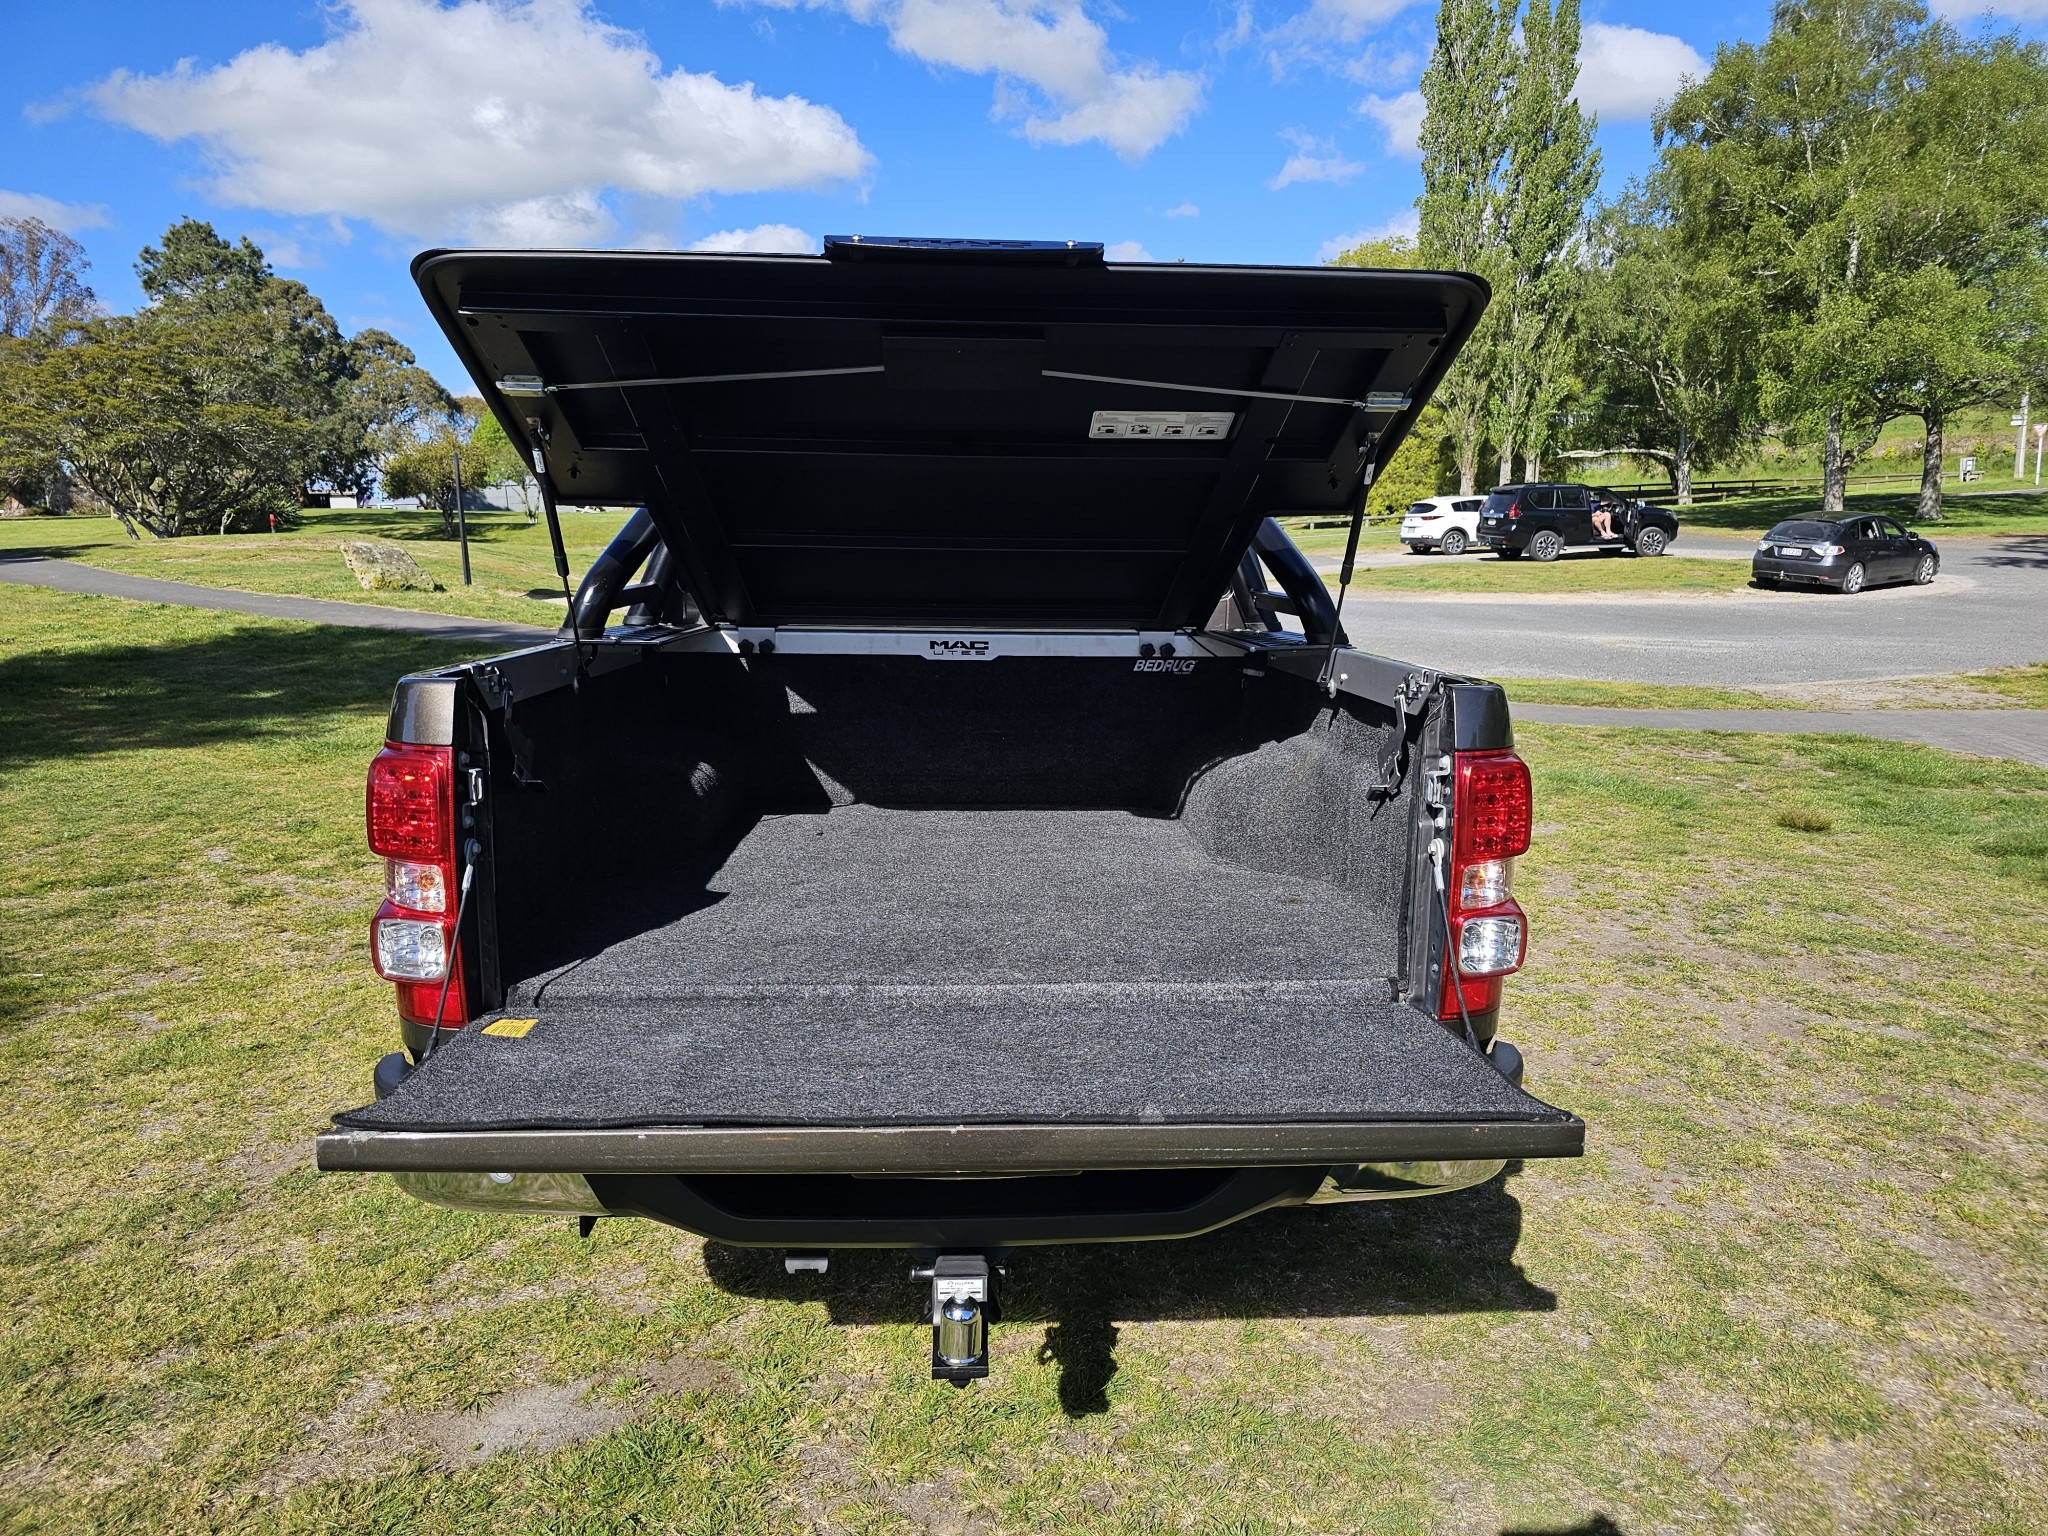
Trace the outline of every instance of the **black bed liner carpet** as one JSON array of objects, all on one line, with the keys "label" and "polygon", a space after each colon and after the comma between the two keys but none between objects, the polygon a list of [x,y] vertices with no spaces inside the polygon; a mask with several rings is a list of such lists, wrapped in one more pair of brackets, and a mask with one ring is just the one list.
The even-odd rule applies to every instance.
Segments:
[{"label": "black bed liner carpet", "polygon": [[1539,1120],[1562,1117],[1509,1084],[1432,1019],[1393,999],[1395,920],[1325,883],[1216,862],[1177,821],[1116,811],[891,809],[849,804],[826,814],[764,818],[701,869],[609,892],[574,961],[513,987],[504,1014],[539,1019],[521,1039],[466,1030],[384,1101],[338,1118],[360,1129],[459,1130],[713,1124],[804,1125]]}]

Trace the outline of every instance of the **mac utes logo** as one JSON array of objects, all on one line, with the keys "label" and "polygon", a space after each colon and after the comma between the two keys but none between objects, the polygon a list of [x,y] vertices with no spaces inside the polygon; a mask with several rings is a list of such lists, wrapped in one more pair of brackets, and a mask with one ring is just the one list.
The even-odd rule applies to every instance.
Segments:
[{"label": "mac utes logo", "polygon": [[929,640],[926,654],[929,659],[950,659],[981,660],[990,659],[994,655],[993,642],[986,639],[957,639],[935,638]]}]

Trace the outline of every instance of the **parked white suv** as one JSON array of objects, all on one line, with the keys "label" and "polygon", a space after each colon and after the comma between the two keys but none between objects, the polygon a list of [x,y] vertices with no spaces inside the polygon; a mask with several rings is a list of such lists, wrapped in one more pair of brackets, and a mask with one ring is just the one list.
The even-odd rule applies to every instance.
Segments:
[{"label": "parked white suv", "polygon": [[1437,496],[1412,503],[1399,529],[1399,539],[1417,553],[1434,547],[1447,555],[1462,554],[1476,539],[1478,517],[1486,499],[1482,496]]}]

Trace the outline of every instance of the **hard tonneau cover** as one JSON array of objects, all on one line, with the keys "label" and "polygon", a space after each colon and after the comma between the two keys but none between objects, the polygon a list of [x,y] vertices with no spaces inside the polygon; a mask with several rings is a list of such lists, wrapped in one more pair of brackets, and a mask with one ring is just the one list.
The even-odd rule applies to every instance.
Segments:
[{"label": "hard tonneau cover", "polygon": [[1102,263],[1098,247],[1056,251],[999,242],[832,243],[821,257],[610,252],[426,252],[413,267],[435,315],[514,441],[543,445],[548,480],[562,502],[646,505],[707,619],[748,626],[929,624],[1170,630],[1203,622],[1264,517],[1289,512],[1350,512],[1369,472],[1395,449],[1485,306],[1485,285],[1471,276],[1418,272]]}]

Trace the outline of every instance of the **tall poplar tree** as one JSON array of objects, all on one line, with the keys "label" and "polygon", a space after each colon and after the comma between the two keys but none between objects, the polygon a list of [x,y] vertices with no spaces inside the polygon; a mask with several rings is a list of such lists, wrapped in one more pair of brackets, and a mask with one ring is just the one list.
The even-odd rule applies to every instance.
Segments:
[{"label": "tall poplar tree", "polygon": [[1500,203],[1500,277],[1493,304],[1498,314],[1489,425],[1499,452],[1500,481],[1513,480],[1512,458],[1519,447],[1531,476],[1539,476],[1554,418],[1572,373],[1569,341],[1582,278],[1578,260],[1589,202],[1598,184],[1600,157],[1592,142],[1596,123],[1575,101],[1581,33],[1578,0],[1531,0],[1520,24],[1522,37],[1506,111],[1507,151]]},{"label": "tall poplar tree", "polygon": [[[1435,44],[1421,86],[1427,108],[1419,138],[1424,188],[1418,203],[1420,253],[1426,267],[1473,272],[1499,287],[1503,274],[1503,186],[1509,154],[1509,90],[1516,61],[1515,26],[1518,0],[1443,0],[1438,13]],[[1455,450],[1460,490],[1474,491],[1498,364],[1500,325],[1498,305],[1490,308],[1436,394]]]}]

